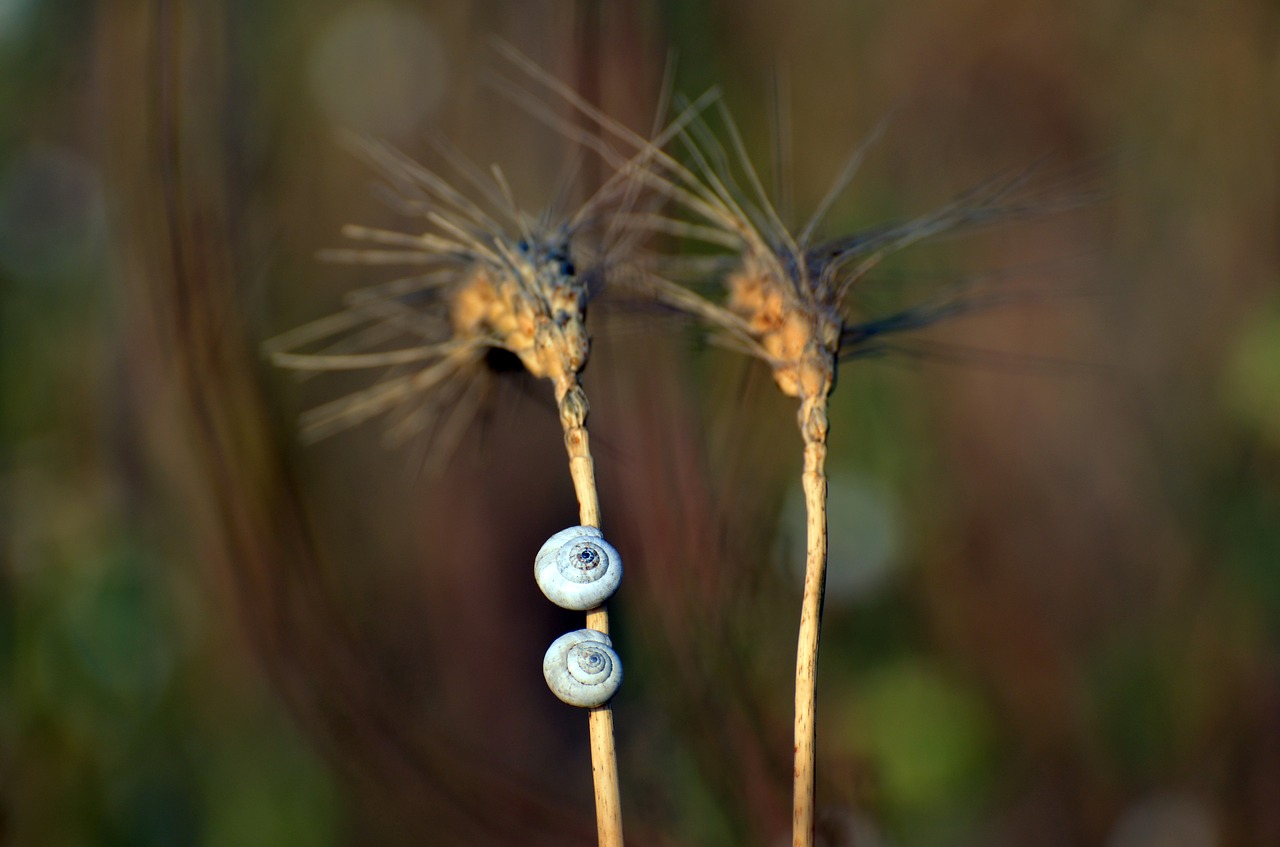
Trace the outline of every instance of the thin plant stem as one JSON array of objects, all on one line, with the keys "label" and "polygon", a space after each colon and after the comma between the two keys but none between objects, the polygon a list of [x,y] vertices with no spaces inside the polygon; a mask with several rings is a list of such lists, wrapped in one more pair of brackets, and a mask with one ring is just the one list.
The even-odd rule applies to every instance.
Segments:
[{"label": "thin plant stem", "polygon": [[[570,472],[579,504],[581,525],[600,528],[600,509],[588,433],[585,423],[589,406],[576,374],[566,374],[555,382],[556,400],[568,455]],[[623,837],[619,781],[612,709],[609,702],[589,710],[589,731],[599,847],[623,847]],[[608,608],[603,604],[587,612],[586,621],[587,628],[609,634]]]},{"label": "thin plant stem", "polygon": [[[816,742],[816,673],[827,564],[827,481],[825,469],[827,450],[825,434],[805,432],[803,483],[807,514],[806,568],[797,651],[795,695],[793,813],[793,847],[812,847],[814,839],[814,813]],[[820,400],[825,412],[826,399]]]}]

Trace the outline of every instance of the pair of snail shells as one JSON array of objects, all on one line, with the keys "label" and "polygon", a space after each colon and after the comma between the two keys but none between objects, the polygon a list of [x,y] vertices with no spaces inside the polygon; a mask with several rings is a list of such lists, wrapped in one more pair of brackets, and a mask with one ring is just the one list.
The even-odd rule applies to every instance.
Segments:
[{"label": "pair of snail shells", "polygon": [[562,701],[570,705],[588,708],[602,706],[612,698],[622,684],[623,674],[621,661],[612,648],[609,636],[596,630],[583,629],[565,634],[552,643],[545,655],[543,665],[544,676],[551,691]]},{"label": "pair of snail shells", "polygon": [[599,606],[615,593],[622,579],[622,562],[618,551],[604,540],[601,530],[593,527],[575,526],[558,532],[543,545],[535,559],[535,578],[544,595],[559,607],[571,610],[585,611]]}]

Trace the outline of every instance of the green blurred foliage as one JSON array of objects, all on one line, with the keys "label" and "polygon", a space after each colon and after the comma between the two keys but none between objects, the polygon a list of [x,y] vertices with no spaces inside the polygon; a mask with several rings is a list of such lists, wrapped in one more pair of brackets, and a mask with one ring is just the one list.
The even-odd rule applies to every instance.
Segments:
[{"label": "green blurred foliage", "polygon": [[853,707],[846,712],[852,743],[865,754],[868,767],[879,777],[889,811],[907,827],[927,828],[931,818],[947,818],[969,805],[982,802],[992,780],[994,722],[979,698],[919,660],[909,659],[880,669],[853,683]]}]

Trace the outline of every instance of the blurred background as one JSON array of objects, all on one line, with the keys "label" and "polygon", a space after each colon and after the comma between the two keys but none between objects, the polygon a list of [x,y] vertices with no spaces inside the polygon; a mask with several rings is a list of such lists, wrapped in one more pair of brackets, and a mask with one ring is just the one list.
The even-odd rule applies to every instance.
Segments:
[{"label": "blurred background", "polygon": [[[295,416],[358,381],[293,379],[262,360],[262,339],[339,308],[343,292],[389,278],[384,271],[316,262],[346,222],[404,226],[372,195],[370,171],[335,142],[338,128],[367,133],[431,162],[428,134],[441,132],[477,163],[500,162],[528,209],[600,177],[589,157],[573,172],[567,142],[493,92],[486,74],[511,76],[488,39],[504,37],[632,128],[651,126],[669,53],[676,58],[675,89],[693,95],[718,83],[766,177],[802,224],[859,140],[892,108],[896,118],[827,222],[832,235],[927,211],[983,178],[1049,155],[1090,177],[1104,198],[1087,209],[905,252],[854,293],[866,313],[976,271],[1020,267],[1012,279],[1052,295],[939,326],[929,352],[847,362],[834,398],[831,466],[832,556],[819,687],[819,836],[828,845],[1280,845],[1280,9],[1257,0],[1162,4],[1025,1],[452,2],[94,3],[87,0],[0,0],[0,492],[3,526],[0,842],[21,845],[593,844],[586,716],[554,701],[538,672],[544,647],[581,618],[549,608],[530,577],[537,545],[577,516],[549,390],[509,378],[442,476],[422,477],[409,450],[387,451],[375,425],[302,447]],[[628,559],[628,578],[612,609],[628,680],[615,704],[628,841],[635,844],[783,844],[789,828],[791,689],[804,531],[794,410],[760,366],[707,347],[680,326],[600,302],[587,384],[606,531]]]}]

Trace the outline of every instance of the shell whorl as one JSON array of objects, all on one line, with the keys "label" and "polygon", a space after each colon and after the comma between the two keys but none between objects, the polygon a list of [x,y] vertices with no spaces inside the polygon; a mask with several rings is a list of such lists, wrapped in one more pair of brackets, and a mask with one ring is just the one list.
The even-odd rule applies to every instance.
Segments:
[{"label": "shell whorl", "polygon": [[583,629],[565,634],[554,641],[545,654],[543,666],[544,676],[550,689],[562,701],[570,705],[591,708],[601,706],[610,700],[620,687],[623,677],[621,661],[612,648],[609,636],[596,630]]},{"label": "shell whorl", "polygon": [[556,605],[569,610],[584,611],[599,606],[615,593],[622,579],[622,562],[619,552],[604,540],[601,531],[595,527],[575,526],[561,531],[552,536],[541,548],[535,560],[535,578],[544,595]]}]

